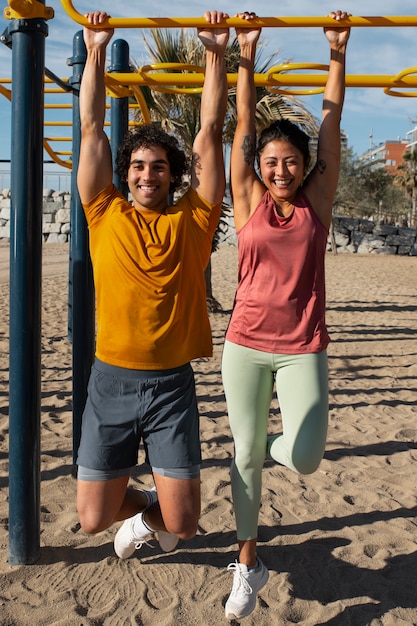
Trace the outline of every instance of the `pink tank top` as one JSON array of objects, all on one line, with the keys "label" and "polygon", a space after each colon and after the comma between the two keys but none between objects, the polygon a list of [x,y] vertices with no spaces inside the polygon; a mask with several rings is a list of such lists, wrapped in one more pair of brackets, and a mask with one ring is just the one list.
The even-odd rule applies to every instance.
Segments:
[{"label": "pink tank top", "polygon": [[250,219],[238,232],[238,285],[232,314],[225,339],[240,345],[275,354],[294,354],[320,352],[328,346],[329,338],[325,323],[325,288],[324,261],[328,232],[319,220],[305,195],[301,192],[297,193],[292,214],[286,218],[279,217],[273,200],[268,190]]}]

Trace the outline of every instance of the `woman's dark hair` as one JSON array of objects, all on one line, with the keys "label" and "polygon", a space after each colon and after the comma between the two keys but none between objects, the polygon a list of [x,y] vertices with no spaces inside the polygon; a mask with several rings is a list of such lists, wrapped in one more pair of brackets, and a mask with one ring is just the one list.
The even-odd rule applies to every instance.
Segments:
[{"label": "woman's dark hair", "polygon": [[181,186],[183,177],[187,171],[188,167],[186,156],[184,152],[179,148],[179,144],[176,138],[167,133],[154,124],[141,125],[138,129],[127,134],[119,147],[116,159],[116,167],[117,173],[123,181],[126,181],[128,170],[130,166],[132,153],[140,148],[149,148],[157,146],[165,150],[169,164],[172,177],[174,179],[170,186],[170,193],[172,193]]},{"label": "woman's dark hair", "polygon": [[262,131],[259,137],[256,152],[256,156],[259,167],[260,156],[268,143],[275,140],[282,140],[290,143],[300,151],[303,156],[304,161],[305,171],[308,167],[310,162],[309,136],[295,124],[287,119],[282,118],[274,122]]}]

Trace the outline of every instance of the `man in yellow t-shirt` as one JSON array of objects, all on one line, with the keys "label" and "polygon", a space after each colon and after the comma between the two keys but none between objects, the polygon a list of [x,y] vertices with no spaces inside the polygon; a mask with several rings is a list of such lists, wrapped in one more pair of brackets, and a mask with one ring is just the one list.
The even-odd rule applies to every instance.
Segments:
[{"label": "man in yellow t-shirt", "polygon": [[[175,138],[153,125],[144,125],[127,136],[118,153],[117,168],[121,179],[127,182],[133,203],[128,202],[112,183],[112,161],[108,139],[104,131],[105,97],[104,79],[106,48],[114,32],[105,26],[108,14],[100,12],[86,14],[90,25],[83,30],[88,55],[79,94],[82,136],[78,176],[78,188],[88,224],[97,304],[97,332],[96,357],[90,377],[78,456],[77,507],[82,528],[89,533],[97,533],[124,519],[115,537],[115,550],[120,558],[127,558],[155,532],[162,549],[168,551],[175,547],[179,538],[186,539],[195,536],[200,510],[200,462],[199,419],[191,360],[212,354],[212,340],[206,305],[204,271],[209,261],[213,236],[218,223],[225,187],[222,135],[227,96],[227,84],[224,57],[229,32],[222,12],[212,11],[204,15],[211,27],[199,30],[199,37],[206,49],[206,69],[201,105],[201,128],[194,141],[190,188],[175,205],[169,205],[168,198],[181,184],[187,169],[186,159]],[[128,489],[130,471],[136,464],[141,440],[156,485],[152,490]]]}]

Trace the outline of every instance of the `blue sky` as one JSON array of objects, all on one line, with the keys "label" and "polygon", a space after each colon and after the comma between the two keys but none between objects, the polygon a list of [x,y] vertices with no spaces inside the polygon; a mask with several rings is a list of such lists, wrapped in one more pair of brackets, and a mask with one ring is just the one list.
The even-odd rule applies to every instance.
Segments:
[{"label": "blue sky", "polygon": [[[347,133],[349,145],[357,155],[369,148],[371,132],[373,144],[377,144],[390,139],[406,139],[406,134],[417,122],[417,99],[386,96],[381,88],[351,88],[347,90],[341,128]],[[417,65],[417,50],[412,56],[412,51],[416,49],[417,27],[377,27],[371,28],[357,27],[352,29],[347,56],[347,74],[383,74],[396,75],[406,68]],[[329,52],[327,42],[321,28],[264,28],[262,35],[265,55],[276,53],[278,61],[328,63]],[[193,17],[202,15],[210,4],[197,0],[192,3],[183,1],[149,0],[136,10],[132,3],[118,3],[102,0],[96,3],[73,0],[73,6],[80,13],[97,8],[109,12],[114,17]],[[70,19],[58,0],[46,1],[46,5],[54,7],[55,17],[48,21],[49,34],[46,40],[46,66],[60,77],[68,77],[71,72],[65,61],[71,56],[73,36],[81,27]],[[243,0],[239,5],[239,10],[251,10],[255,8],[259,16],[311,16],[324,15],[338,6],[326,1],[318,3],[305,0],[289,1],[283,0],[272,10],[270,0],[257,0],[256,4]],[[342,7],[357,16],[398,15],[417,15],[416,0],[403,0],[399,11],[397,0],[352,0]],[[11,131],[11,106],[9,101],[0,94],[0,159],[8,159],[10,155]],[[143,47],[141,30],[119,29],[114,36],[124,38],[129,42],[131,55],[139,65],[146,64],[147,60]],[[10,78],[12,53],[0,43],[0,78]],[[321,96],[305,96],[304,103],[313,114],[320,116]],[[226,0],[214,7],[235,14],[237,3]],[[4,19],[2,10],[0,19],[0,32],[6,28],[8,21]],[[46,134],[60,134],[57,130],[47,130]],[[9,6],[2,1],[2,9]],[[5,165],[0,163],[0,171]]]}]

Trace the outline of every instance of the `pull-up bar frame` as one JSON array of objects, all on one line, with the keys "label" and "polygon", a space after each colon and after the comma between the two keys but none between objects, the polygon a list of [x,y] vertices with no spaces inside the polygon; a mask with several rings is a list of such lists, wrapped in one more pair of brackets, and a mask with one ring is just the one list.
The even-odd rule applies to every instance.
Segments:
[{"label": "pull-up bar frame", "polygon": [[[210,24],[202,17],[186,18],[188,17],[148,18],[144,17],[140,18],[112,17],[96,27],[101,28],[105,27],[114,28],[183,28],[193,27],[216,28],[218,24]],[[334,26],[334,20],[327,16],[321,16],[301,17],[297,16],[285,17],[259,17],[250,22],[252,26],[281,28],[292,27],[319,27]],[[417,16],[351,16],[347,19],[338,21],[338,25],[347,25],[355,27],[417,26]],[[71,0],[60,0],[67,13],[74,21],[83,26],[89,25],[88,19],[76,10]],[[245,20],[235,17],[230,17],[224,21],[230,27],[237,27],[248,24]]]},{"label": "pull-up bar frame", "polygon": [[[39,555],[40,430],[40,316],[41,274],[42,157],[40,152],[32,159],[35,147],[42,149],[44,120],[44,40],[48,33],[44,21],[53,17],[53,10],[45,6],[43,0],[9,0],[9,7],[4,10],[5,18],[15,21],[10,33],[12,38],[14,94],[12,99],[13,125],[20,131],[24,120],[24,132],[16,132],[12,156],[12,193],[11,270],[10,285],[11,289],[10,376],[10,526],[9,563],[16,564],[35,563]],[[118,72],[114,63],[114,72],[106,74],[106,91],[116,99],[134,95],[141,106],[141,84],[155,89],[200,88],[204,81],[204,69],[186,73],[159,72],[157,67],[146,66],[137,73]],[[289,64],[271,68],[266,76],[256,75],[255,82],[273,91],[290,94],[292,87],[310,86],[320,89],[325,86],[327,66],[299,66]],[[397,92],[401,88],[417,88],[417,66],[403,70],[396,76],[346,76],[346,86],[381,87],[390,95],[413,96],[417,93]],[[108,19],[103,25],[113,28],[160,28],[217,27],[207,23],[204,18],[113,18]],[[417,16],[353,16],[338,22],[338,26],[363,27],[400,27],[417,26]],[[323,17],[258,17],[251,23],[256,26],[279,28],[335,26],[334,19]],[[70,263],[83,267],[75,292],[81,294],[77,286],[91,284],[91,273],[87,265],[88,255],[85,224],[80,224],[79,235],[72,231],[71,240],[83,239]],[[88,24],[87,19],[76,10],[70,0],[61,0],[61,4],[73,21],[83,26]],[[85,329],[77,330],[79,352],[88,352],[90,362],[92,357],[92,345],[86,351],[81,339]],[[86,358],[78,389],[84,394],[88,371]],[[93,342],[93,307],[91,301],[87,307],[90,312],[89,332],[84,334]],[[248,23],[235,17],[224,20],[228,27],[244,26]],[[318,75],[295,74],[301,69],[314,69],[325,72]],[[78,87],[82,71],[75,68],[71,84]],[[7,97],[12,93],[0,84],[0,94]],[[228,75],[229,86],[236,83],[236,75]],[[79,207],[76,212],[82,222],[83,212]],[[37,70],[33,73],[32,62],[35,57]],[[75,55],[81,65],[81,54]],[[77,196],[75,187],[71,196]]]}]

